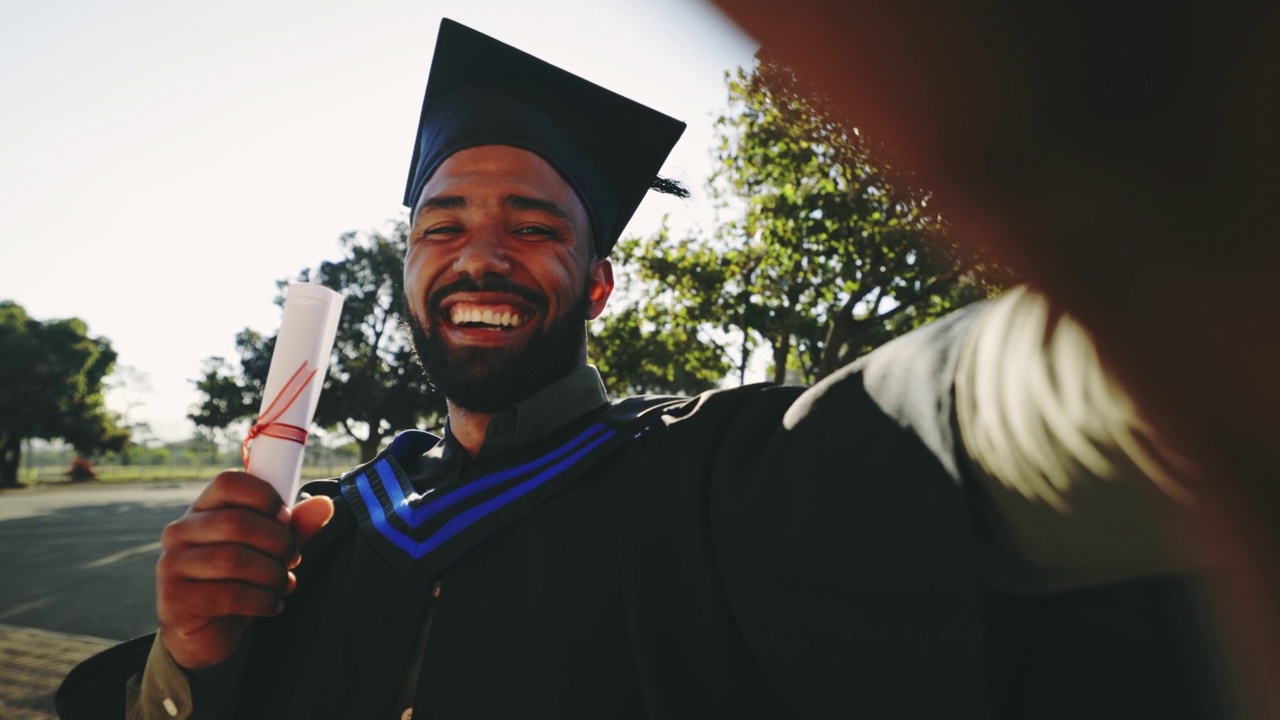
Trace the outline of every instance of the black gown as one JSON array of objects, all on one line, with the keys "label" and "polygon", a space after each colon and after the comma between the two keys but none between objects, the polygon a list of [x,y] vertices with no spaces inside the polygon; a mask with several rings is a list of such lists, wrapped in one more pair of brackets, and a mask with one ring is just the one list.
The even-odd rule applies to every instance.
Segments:
[{"label": "black gown", "polygon": [[[690,400],[635,399],[586,415],[540,441],[477,462],[454,489],[430,511],[396,510],[398,495],[412,493],[402,472],[431,442],[421,433],[402,436],[371,464],[309,489],[336,497],[336,517],[308,547],[284,614],[254,623],[236,718],[391,718],[407,685],[413,692],[414,718],[989,717],[1070,717],[1083,708],[1093,717],[1210,717],[1218,708],[1197,679],[1180,610],[1182,588],[1131,582],[1105,603],[1096,594],[1053,608],[980,591],[964,469],[957,452],[951,393],[957,350],[974,313],[960,312],[888,345],[809,390],[762,385],[711,392]],[[104,717],[103,707],[123,708],[124,681],[144,665],[151,639],[140,638],[87,661],[70,674],[57,696],[63,718]],[[1072,678],[1121,671],[1120,681],[1098,688]],[[1038,627],[1043,644],[1028,647],[1023,636]],[[1071,635],[1050,631],[1065,622],[1081,626]]]}]

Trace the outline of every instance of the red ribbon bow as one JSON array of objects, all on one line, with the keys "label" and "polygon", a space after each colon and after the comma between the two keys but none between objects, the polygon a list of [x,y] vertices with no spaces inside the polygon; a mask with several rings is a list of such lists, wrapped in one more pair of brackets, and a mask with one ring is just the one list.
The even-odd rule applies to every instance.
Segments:
[{"label": "red ribbon bow", "polygon": [[[242,463],[247,470],[249,459],[249,447],[252,440],[259,436],[275,437],[305,445],[308,433],[305,428],[275,421],[290,408],[317,373],[316,368],[306,373],[307,364],[305,360],[250,428],[242,444]],[[277,410],[276,407],[287,395],[288,399]]]}]

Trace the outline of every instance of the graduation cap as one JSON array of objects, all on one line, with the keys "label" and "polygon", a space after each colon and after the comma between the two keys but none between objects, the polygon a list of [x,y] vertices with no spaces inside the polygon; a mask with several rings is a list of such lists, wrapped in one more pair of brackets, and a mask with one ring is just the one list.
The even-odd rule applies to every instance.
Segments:
[{"label": "graduation cap", "polygon": [[443,18],[436,43],[403,202],[413,211],[430,176],[450,155],[469,147],[498,144],[517,147],[537,154],[555,168],[576,193],[588,212],[599,257],[607,256],[649,188],[688,196],[681,186],[656,175],[684,128],[685,124],[451,20]]}]

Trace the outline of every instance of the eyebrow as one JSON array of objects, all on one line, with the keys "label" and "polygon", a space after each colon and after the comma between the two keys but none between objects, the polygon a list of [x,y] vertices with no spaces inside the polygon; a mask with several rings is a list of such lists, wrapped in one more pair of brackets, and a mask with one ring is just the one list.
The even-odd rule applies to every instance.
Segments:
[{"label": "eyebrow", "polygon": [[466,207],[468,203],[467,198],[463,196],[445,196],[437,195],[425,199],[419,206],[416,213],[419,215],[429,209],[445,210],[458,209],[462,209]]},{"label": "eyebrow", "polygon": [[572,220],[568,212],[558,204],[551,201],[511,194],[505,197],[504,202],[507,206],[517,210],[536,211],[543,212],[558,218],[572,225]]},{"label": "eyebrow", "polygon": [[[558,204],[552,201],[513,194],[503,197],[503,204],[511,208],[519,210],[543,212],[564,221],[572,226],[575,222],[566,210]],[[420,215],[430,209],[439,210],[456,210],[468,208],[469,202],[467,196],[453,195],[437,195],[425,199],[418,208],[416,215]]]}]

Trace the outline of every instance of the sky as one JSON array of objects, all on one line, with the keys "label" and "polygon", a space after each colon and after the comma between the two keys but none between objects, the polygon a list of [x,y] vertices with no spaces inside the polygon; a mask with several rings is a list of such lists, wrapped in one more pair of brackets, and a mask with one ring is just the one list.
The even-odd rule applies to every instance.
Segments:
[{"label": "sky", "polygon": [[499,2],[495,0],[377,1],[226,0],[216,3],[180,3],[156,0],[9,0],[0,5],[0,300],[14,300],[39,320],[79,316],[93,335],[109,338],[123,365],[144,380],[108,398],[132,422],[147,422],[160,440],[184,439],[192,429],[184,414],[198,398],[192,383],[206,357],[235,358],[234,335],[247,326],[271,334],[279,325],[275,283],[341,254],[336,240],[345,231],[378,229],[404,212],[400,203],[439,18],[448,16],[690,124],[662,172],[687,183],[696,194],[689,202],[650,193],[626,233],[649,234],[667,214],[674,229],[708,226],[712,217],[703,184],[711,171],[712,121],[726,103],[725,71],[750,64],[757,45],[704,0]]}]

